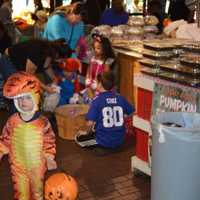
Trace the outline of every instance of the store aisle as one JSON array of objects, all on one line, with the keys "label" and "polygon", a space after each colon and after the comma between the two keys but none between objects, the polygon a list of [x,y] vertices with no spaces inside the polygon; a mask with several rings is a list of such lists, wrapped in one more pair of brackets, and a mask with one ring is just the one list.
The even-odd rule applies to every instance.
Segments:
[{"label": "store aisle", "polygon": [[[129,142],[126,143],[120,152],[100,157],[98,157],[89,150],[85,150],[80,148],[72,141],[63,140],[57,137],[57,160],[60,171],[64,171],[69,174],[75,177],[79,185],[79,200],[150,200],[150,178],[144,175],[136,177],[133,176],[130,170],[130,159],[134,152],[134,142],[133,138],[129,138]],[[11,177],[7,157],[4,157],[0,164],[0,196],[3,196],[5,200],[13,200],[13,195]],[[6,113],[0,112],[0,126],[2,129],[2,121]],[[52,172],[48,172],[47,177],[53,173],[56,171]]]}]

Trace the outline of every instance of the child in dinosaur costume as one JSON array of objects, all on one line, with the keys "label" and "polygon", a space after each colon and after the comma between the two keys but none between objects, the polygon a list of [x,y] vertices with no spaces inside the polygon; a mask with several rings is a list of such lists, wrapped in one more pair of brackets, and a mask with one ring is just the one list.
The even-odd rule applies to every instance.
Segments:
[{"label": "child in dinosaur costume", "polygon": [[48,120],[38,112],[40,97],[40,84],[37,78],[25,72],[19,72],[10,76],[4,85],[3,92],[4,96],[14,100],[15,107],[17,108],[18,112],[12,115],[7,122],[0,137],[0,160],[4,154],[8,154],[11,166],[11,170],[15,193],[14,199],[23,200],[43,200],[43,180],[46,169],[55,169],[57,166],[55,160],[54,161],[56,151],[55,140],[55,136]]}]

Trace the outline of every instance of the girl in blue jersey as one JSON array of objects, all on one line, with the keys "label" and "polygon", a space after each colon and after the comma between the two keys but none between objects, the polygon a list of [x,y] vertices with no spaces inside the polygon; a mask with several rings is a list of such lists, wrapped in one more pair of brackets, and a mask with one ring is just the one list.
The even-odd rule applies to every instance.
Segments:
[{"label": "girl in blue jersey", "polygon": [[112,91],[115,82],[113,72],[105,72],[98,76],[98,88],[100,93],[92,102],[89,110],[86,116],[88,123],[89,129],[92,130],[92,127],[95,127],[95,133],[91,133],[84,135],[77,135],[75,139],[78,144],[83,147],[94,145],[96,145],[101,148],[108,149],[114,149],[120,147],[124,142],[125,136],[124,115],[130,115],[135,111],[132,105],[128,103],[126,99],[120,95]]}]

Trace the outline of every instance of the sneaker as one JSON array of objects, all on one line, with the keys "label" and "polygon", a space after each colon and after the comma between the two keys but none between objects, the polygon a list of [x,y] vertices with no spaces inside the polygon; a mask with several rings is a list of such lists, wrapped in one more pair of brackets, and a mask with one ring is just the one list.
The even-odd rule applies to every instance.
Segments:
[{"label": "sneaker", "polygon": [[88,134],[82,134],[84,135],[78,134],[75,136],[75,141],[78,145],[82,147],[86,147],[93,146],[97,144],[95,137],[95,133],[93,132],[92,132]]}]

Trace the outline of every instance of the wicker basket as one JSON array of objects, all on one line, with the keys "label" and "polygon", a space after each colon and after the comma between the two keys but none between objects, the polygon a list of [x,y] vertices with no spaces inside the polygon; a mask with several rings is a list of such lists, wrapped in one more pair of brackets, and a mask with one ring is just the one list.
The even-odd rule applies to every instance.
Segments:
[{"label": "wicker basket", "polygon": [[74,138],[78,131],[81,130],[85,131],[87,128],[85,117],[85,115],[88,111],[89,107],[88,105],[80,104],[69,104],[67,105],[61,106],[56,109],[55,111],[56,121],[57,121],[58,133],[61,138],[70,140],[74,140]]}]

